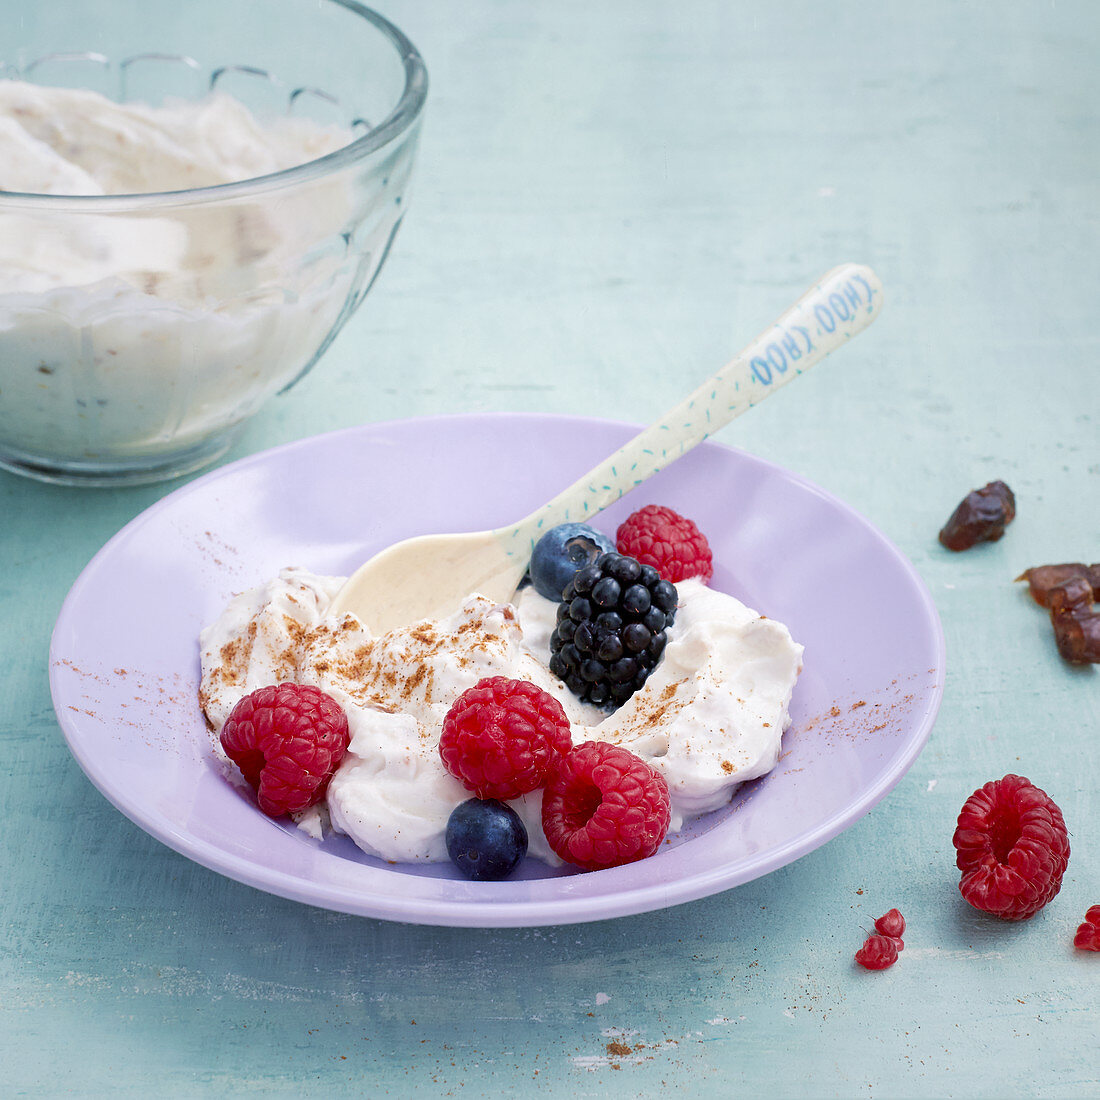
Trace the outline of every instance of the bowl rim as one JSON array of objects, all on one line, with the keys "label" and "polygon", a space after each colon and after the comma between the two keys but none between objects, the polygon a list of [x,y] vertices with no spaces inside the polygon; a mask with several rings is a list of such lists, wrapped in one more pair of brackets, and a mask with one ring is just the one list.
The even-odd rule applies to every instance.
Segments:
[{"label": "bowl rim", "polygon": [[422,56],[403,31],[379,13],[355,0],[323,0],[343,8],[373,24],[394,47],[404,68],[405,84],[398,102],[384,120],[365,134],[339,149],[292,167],[242,180],[189,189],[102,195],[60,195],[13,191],[0,192],[0,209],[81,212],[139,211],[242,198],[314,180],[347,167],[366,158],[402,137],[415,126],[422,112],[428,93],[428,73]]}]

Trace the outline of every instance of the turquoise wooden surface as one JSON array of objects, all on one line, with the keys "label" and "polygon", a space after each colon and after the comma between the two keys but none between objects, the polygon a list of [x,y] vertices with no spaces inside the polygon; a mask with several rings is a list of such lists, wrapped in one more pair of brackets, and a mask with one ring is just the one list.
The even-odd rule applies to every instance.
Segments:
[{"label": "turquoise wooden surface", "polygon": [[[912,559],[937,600],[948,643],[947,695],[929,745],[897,790],[849,832],[784,870],[719,896],[661,912],[597,924],[517,931],[438,930],[340,916],[267,896],[191,864],[130,825],[92,788],[67,753],[49,703],[45,647],[66,589],[102,542],[170,487],[95,492],[57,489],[1,474],[0,778],[4,826],[0,903],[0,1093],[35,1096],[631,1096],[693,1091],[699,1096],[1100,1096],[1100,956],[1072,951],[1071,934],[1088,906],[1100,902],[1100,673],[1060,662],[1044,617],[1011,582],[1018,570],[1038,562],[1100,558],[1100,437],[1096,397],[1100,9],[1090,0],[1004,4],[804,2],[438,3],[392,0],[383,8],[423,50],[434,81],[411,213],[376,290],[312,375],[255,419],[230,457],[359,421],[488,408],[596,414],[644,423],[724,362],[815,277],[844,259],[873,265],[887,288],[884,315],[860,340],[719,435],[819,482],[878,524]],[[950,840],[957,809],[975,786],[1013,770],[1031,777],[1062,805],[1074,847],[1062,892],[1037,918],[1015,927],[981,917],[959,899]],[[965,491],[998,476],[1015,488],[1020,514],[1001,543],[952,556],[935,542],[936,530]],[[900,963],[882,975],[858,972],[851,957],[874,918],[896,904],[910,922]]]}]

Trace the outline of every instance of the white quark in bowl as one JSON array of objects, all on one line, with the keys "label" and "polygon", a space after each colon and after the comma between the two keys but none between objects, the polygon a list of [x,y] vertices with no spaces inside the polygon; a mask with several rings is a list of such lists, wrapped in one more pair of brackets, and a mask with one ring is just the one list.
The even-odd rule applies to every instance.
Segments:
[{"label": "white quark in bowl", "polygon": [[[324,803],[298,818],[298,825],[321,837],[329,823],[370,855],[395,863],[446,862],[446,824],[453,809],[472,795],[444,768],[438,749],[443,720],[457,697],[486,676],[529,680],[558,700],[568,718],[574,743],[596,740],[618,744],[650,763],[669,784],[674,834],[689,820],[728,804],[739,786],[775,768],[804,651],[782,623],[758,614],[730,595],[709,588],[697,578],[678,582],[679,606],[663,656],[644,686],[618,709],[608,712],[579,701],[547,668],[557,604],[524,586],[511,604],[497,604],[475,593],[451,616],[374,636],[353,616],[329,615],[328,606],[344,580],[289,567],[268,583],[238,595],[201,635],[202,673],[200,696],[208,726],[218,735],[238,700],[261,687],[291,681],[318,687],[341,704],[352,732],[348,752],[332,779]],[[528,854],[549,864],[560,864],[543,833],[540,789],[510,803],[524,822],[530,842]]]},{"label": "white quark in bowl", "polygon": [[[58,13],[34,13],[28,33],[72,44],[83,25],[95,49],[48,51],[6,66],[0,85],[0,465],[34,476],[80,485],[152,481],[205,466],[225,451],[240,423],[312,366],[366,294],[400,226],[426,89],[424,64],[402,33],[365,7],[339,0],[274,0],[260,9],[244,0],[190,4],[182,44],[146,30],[172,21],[140,16],[141,6],[125,0],[105,11],[91,1],[58,6],[73,18],[62,28]],[[287,52],[278,44],[293,40],[302,48]]]}]

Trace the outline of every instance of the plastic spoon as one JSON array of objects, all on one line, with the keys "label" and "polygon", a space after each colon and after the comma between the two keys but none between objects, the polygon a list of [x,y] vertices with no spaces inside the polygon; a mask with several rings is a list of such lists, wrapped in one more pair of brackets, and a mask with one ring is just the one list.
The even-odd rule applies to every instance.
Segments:
[{"label": "plastic spoon", "polygon": [[338,592],[329,610],[337,614],[352,612],[376,634],[454,611],[469,594],[478,592],[496,601],[509,601],[526,571],[535,541],[549,528],[567,521],[588,522],[592,517],[866,328],[882,309],[883,293],[878,277],[866,266],[848,264],[832,269],[775,322],[708,381],[603,462],[525,518],[508,526],[481,532],[421,536],[401,541],[378,553],[356,571]]}]

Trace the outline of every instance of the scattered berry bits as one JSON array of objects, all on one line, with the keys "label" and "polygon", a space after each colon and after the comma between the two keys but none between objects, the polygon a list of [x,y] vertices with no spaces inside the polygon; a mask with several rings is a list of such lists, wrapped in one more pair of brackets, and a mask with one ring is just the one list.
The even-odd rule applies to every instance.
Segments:
[{"label": "scattered berry bits", "polygon": [[348,719],[339,704],[319,688],[289,683],[260,688],[243,697],[234,707],[220,734],[221,746],[256,792],[260,809],[271,818],[301,811],[322,800],[330,779],[345,754],[349,739]]},{"label": "scattered berry bits", "polygon": [[1089,907],[1085,915],[1085,921],[1078,927],[1074,939],[1074,946],[1080,950],[1093,951],[1100,951],[1100,904]]},{"label": "scattered berry bits", "polygon": [[898,959],[899,946],[895,939],[881,934],[873,934],[867,937],[863,945],[855,954],[855,961],[865,968],[871,970],[883,970],[893,965]]},{"label": "scattered berry bits", "polygon": [[1012,521],[1016,511],[1014,494],[1007,484],[999,479],[969,493],[959,504],[939,534],[939,541],[948,549],[955,551],[965,550],[982,541],[997,541],[1003,536],[1006,525]]},{"label": "scattered berry bits", "polygon": [[874,922],[875,932],[894,938],[901,938],[906,928],[904,917],[897,908],[893,908]]},{"label": "scattered berry bits", "polygon": [[965,900],[978,909],[1007,920],[1024,920],[1034,915],[1059,892],[1070,853],[1067,830],[1060,809],[1046,793],[1022,777],[1011,774],[977,789],[962,807],[953,838],[958,868],[962,871],[960,890]]},{"label": "scattered berry bits", "polygon": [[654,854],[667,833],[671,817],[669,789],[662,775],[644,760],[624,748],[605,742],[585,742],[555,762],[543,794],[542,822],[547,841],[559,857],[586,870],[598,870],[632,862]]},{"label": "scattered berry bits", "polygon": [[674,583],[690,577],[698,577],[706,582],[713,576],[713,558],[707,539],[693,521],[664,506],[648,505],[634,513],[619,526],[616,535],[617,547],[620,553],[633,557],[642,563],[656,568],[662,577]]},{"label": "scattered berry bits", "polygon": [[497,881],[511,874],[526,854],[528,846],[528,832],[518,814],[507,804],[495,799],[484,800],[473,798],[458,805],[451,813],[446,828],[445,839],[449,857],[465,876],[476,881]]},{"label": "scattered berry bits", "polygon": [[510,800],[543,786],[552,759],[568,751],[572,744],[568,720],[559,702],[532,682],[489,676],[462,693],[452,705],[443,722],[438,749],[447,771],[481,799]]},{"label": "scattered berry bits", "polygon": [[875,970],[886,969],[897,961],[899,953],[905,948],[902,934],[905,929],[905,921],[899,910],[894,908],[874,921],[875,933],[868,935],[863,945],[855,954],[855,961],[866,969]]}]

